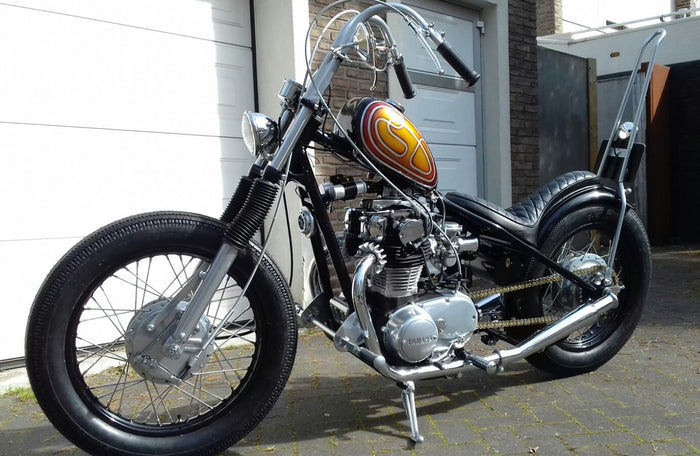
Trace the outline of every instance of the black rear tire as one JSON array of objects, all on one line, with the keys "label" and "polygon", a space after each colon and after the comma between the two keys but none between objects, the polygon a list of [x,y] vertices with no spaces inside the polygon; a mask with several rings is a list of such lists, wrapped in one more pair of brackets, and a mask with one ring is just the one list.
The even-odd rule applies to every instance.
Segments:
[{"label": "black rear tire", "polygon": [[[79,448],[96,455],[213,455],[219,453],[245,436],[260,422],[276,402],[290,374],[295,356],[297,331],[292,299],[284,279],[272,261],[264,256],[245,296],[238,300],[238,296],[260,256],[260,248],[252,244],[246,252],[241,252],[206,311],[209,325],[225,328],[215,340],[216,348],[198,374],[177,385],[154,382],[137,374],[127,358],[124,333],[134,316],[175,293],[200,261],[211,262],[220,245],[225,226],[216,220],[195,214],[179,213],[151,213],[126,218],[110,225],[87,237],[64,256],[46,279],[33,304],[27,328],[26,353],[29,377],[38,402],[53,425]],[[236,311],[224,321],[226,310],[233,307]]]},{"label": "black rear tire", "polygon": [[[625,288],[618,294],[619,306],[603,315],[594,325],[576,332],[554,345],[527,358],[530,363],[539,369],[560,377],[570,376],[593,371],[611,359],[624,345],[631,336],[639,321],[646,301],[651,277],[651,257],[648,237],[641,221],[634,211],[629,210],[625,216],[613,270],[616,281]],[[600,259],[608,261],[608,253],[617,224],[619,211],[614,208],[596,206],[578,209],[560,220],[540,246],[541,251],[561,264],[572,264],[573,259],[578,258],[592,264]],[[508,301],[516,317],[561,316],[584,302],[585,298],[579,288],[567,281],[561,281],[529,289],[518,294]],[[540,263],[530,265],[525,274],[525,280],[548,276],[553,272]],[[529,336],[536,328],[529,327],[529,332],[513,331],[510,333],[520,339]],[[603,273],[589,275],[590,280],[602,280]]]}]

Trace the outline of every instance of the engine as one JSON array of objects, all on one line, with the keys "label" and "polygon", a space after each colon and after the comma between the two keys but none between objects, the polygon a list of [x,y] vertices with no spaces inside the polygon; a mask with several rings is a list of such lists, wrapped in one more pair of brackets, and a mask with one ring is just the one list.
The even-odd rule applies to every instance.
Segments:
[{"label": "engine", "polygon": [[449,284],[450,270],[456,272],[459,252],[476,251],[478,241],[461,235],[462,227],[455,223],[443,224],[444,234],[438,232],[417,211],[412,204],[401,199],[381,198],[363,200],[361,207],[348,209],[345,218],[345,247],[350,255],[356,256],[362,244],[371,243],[380,249],[387,262],[379,273],[373,272],[368,281],[366,296],[376,333],[385,352],[395,362],[415,363],[440,360],[467,342],[476,328],[478,317],[473,301],[465,294],[453,291],[457,283]]}]

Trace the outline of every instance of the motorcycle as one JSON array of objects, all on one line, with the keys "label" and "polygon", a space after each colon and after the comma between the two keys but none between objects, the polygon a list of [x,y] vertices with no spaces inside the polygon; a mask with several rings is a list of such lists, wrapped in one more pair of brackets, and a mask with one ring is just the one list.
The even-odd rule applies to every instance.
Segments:
[{"label": "motorcycle", "polygon": [[[278,120],[248,111],[242,118],[244,141],[257,159],[243,177],[220,219],[184,212],[157,212],[131,216],[99,229],[74,246],[55,266],[36,295],[27,326],[26,359],[31,386],[46,416],[61,433],[88,453],[103,455],[215,455],[245,437],[268,413],[286,385],[295,357],[298,325],[322,328],[338,350],[349,353],[399,386],[413,442],[421,442],[414,397],[416,380],[458,376],[471,368],[494,374],[522,359],[557,377],[591,372],[611,359],[632,335],[646,301],[651,271],[650,248],[644,226],[628,201],[643,145],[635,142],[642,102],[631,123],[620,121],[632,94],[633,73],[596,173],[575,170],[559,177],[506,210],[472,195],[437,191],[438,172],[428,144],[397,102],[367,97],[348,100],[337,115],[331,112],[325,95],[339,66],[349,62],[377,71],[393,68],[407,99],[416,92],[383,13],[399,14],[439,66],[436,51],[471,86],[481,77],[456,54],[443,35],[408,5],[377,2],[361,12],[353,11],[315,72],[309,70],[305,84],[286,79],[279,95],[282,109]],[[315,296],[306,309],[295,304],[284,276],[254,237],[270,214],[275,220],[285,185],[294,184],[301,201],[300,231],[309,238],[316,264],[309,280]],[[313,148],[322,149],[368,172],[368,179],[333,178],[318,186],[313,167]],[[327,213],[330,205],[349,200],[344,230],[336,233]],[[503,341],[513,346],[482,356],[469,347],[476,336],[488,346]],[[643,44],[635,68],[651,42],[652,59],[665,32],[658,31]],[[334,292],[329,261],[336,272],[339,290]]]}]

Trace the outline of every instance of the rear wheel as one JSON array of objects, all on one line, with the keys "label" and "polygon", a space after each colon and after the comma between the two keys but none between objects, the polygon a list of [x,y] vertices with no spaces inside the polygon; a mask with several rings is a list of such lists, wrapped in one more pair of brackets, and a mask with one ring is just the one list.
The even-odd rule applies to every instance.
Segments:
[{"label": "rear wheel", "polygon": [[160,362],[136,356],[136,351],[142,352],[146,331],[142,320],[156,314],[181,287],[213,259],[221,242],[224,226],[216,220],[185,213],[153,213],[128,218],[106,227],[83,240],[60,261],[43,284],[32,309],[27,332],[27,366],[33,389],[43,410],[59,431],[81,448],[95,455],[212,455],[221,452],[251,431],[275,404],[291,372],[296,346],[296,325],[291,298],[283,278],[270,259],[265,256],[245,295],[241,291],[261,253],[255,245],[240,254],[199,322],[189,348],[196,351],[204,345],[196,340],[221,329],[210,350],[206,350],[189,375],[180,381],[163,375],[166,356]]},{"label": "rear wheel", "polygon": [[[622,232],[613,268],[613,280],[624,289],[618,294],[619,306],[601,316],[593,325],[578,330],[556,344],[527,358],[529,362],[538,368],[558,376],[569,376],[595,370],[613,357],[631,336],[640,318],[646,301],[651,275],[651,260],[649,243],[642,223],[634,211],[628,211],[624,219]],[[619,214],[616,209],[600,207],[586,207],[567,215],[558,223],[543,243],[541,251],[568,269],[577,272],[589,281],[602,283]],[[587,301],[581,289],[568,280],[560,280],[521,292],[512,302],[517,317],[530,317],[547,316],[560,317]],[[554,273],[542,264],[534,264],[526,272],[526,280],[547,276]],[[530,334],[518,333],[520,339]]]}]

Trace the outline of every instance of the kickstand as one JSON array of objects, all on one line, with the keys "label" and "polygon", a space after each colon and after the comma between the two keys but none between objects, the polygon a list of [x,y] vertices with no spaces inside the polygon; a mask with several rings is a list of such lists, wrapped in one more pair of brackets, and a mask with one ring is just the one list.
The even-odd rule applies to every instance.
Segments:
[{"label": "kickstand", "polygon": [[420,434],[418,428],[417,415],[415,401],[415,387],[414,382],[410,381],[402,383],[398,383],[398,385],[402,390],[402,400],[404,408],[410,424],[411,432],[411,440],[416,443],[421,443],[425,440]]}]

